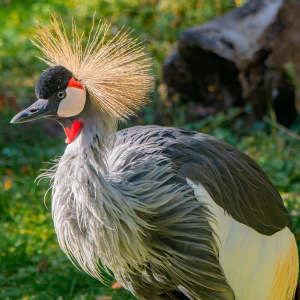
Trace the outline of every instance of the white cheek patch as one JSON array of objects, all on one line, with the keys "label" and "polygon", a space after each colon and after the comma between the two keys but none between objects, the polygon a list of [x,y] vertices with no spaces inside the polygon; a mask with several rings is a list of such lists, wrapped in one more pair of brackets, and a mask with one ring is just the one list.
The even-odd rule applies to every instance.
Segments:
[{"label": "white cheek patch", "polygon": [[58,108],[57,115],[61,117],[69,117],[77,115],[83,110],[86,102],[86,92],[84,89],[80,89],[75,87],[67,87],[66,90],[66,94],[67,94],[66,98],[61,101]]}]

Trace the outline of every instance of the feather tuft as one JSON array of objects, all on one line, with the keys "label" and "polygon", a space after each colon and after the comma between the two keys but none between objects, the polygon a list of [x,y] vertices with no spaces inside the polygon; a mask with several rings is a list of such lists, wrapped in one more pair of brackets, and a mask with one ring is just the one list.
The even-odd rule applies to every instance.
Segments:
[{"label": "feather tuft", "polygon": [[44,53],[44,58],[38,57],[51,66],[57,66],[61,65],[71,71],[75,77],[85,88],[88,92],[92,100],[96,102],[102,110],[115,117],[123,121],[144,105],[147,101],[149,92],[153,91],[154,82],[154,78],[151,74],[151,60],[147,55],[145,51],[145,47],[140,39],[135,39],[131,38],[131,31],[122,29],[113,37],[109,39],[108,35],[111,24],[106,20],[102,22],[100,20],[96,27],[94,20],[86,41],[84,32],[81,35],[78,33],[75,21],[72,21],[72,33],[71,38],[69,38],[62,20],[58,21],[52,13],[50,20],[53,28],[53,31],[43,24],[35,25],[32,43],[40,49]]}]

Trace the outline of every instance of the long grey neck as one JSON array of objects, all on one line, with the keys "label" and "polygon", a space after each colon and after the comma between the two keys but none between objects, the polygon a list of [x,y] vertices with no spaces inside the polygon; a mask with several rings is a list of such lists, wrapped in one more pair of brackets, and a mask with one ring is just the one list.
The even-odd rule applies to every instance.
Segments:
[{"label": "long grey neck", "polygon": [[72,143],[68,145],[65,151],[65,154],[81,155],[83,159],[96,161],[101,168],[106,172],[106,163],[105,161],[109,147],[110,142],[116,131],[117,125],[117,120],[113,117],[101,111],[99,107],[98,108],[96,104],[92,104],[87,111],[86,111],[80,116],[79,121],[83,121],[83,129],[79,137]]}]

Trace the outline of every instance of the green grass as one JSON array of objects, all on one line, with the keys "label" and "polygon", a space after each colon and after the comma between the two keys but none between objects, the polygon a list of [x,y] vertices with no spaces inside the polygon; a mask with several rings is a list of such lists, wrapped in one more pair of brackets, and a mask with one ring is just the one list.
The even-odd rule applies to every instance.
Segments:
[{"label": "green grass", "polygon": [[[12,1],[6,0],[0,3],[0,129],[0,284],[0,299],[51,299],[55,300],[82,299],[96,299],[102,296],[111,296],[114,300],[136,299],[123,289],[111,289],[113,278],[107,277],[109,285],[104,285],[76,269],[61,251],[57,243],[50,211],[51,205],[50,192],[44,200],[44,196],[49,186],[49,181],[44,180],[38,185],[34,181],[39,174],[39,170],[50,167],[47,163],[56,156],[62,155],[65,146],[63,137],[52,137],[44,131],[58,131],[52,121],[39,121],[21,125],[9,124],[10,119],[17,111],[10,103],[15,100],[24,107],[34,100],[34,82],[46,65],[34,57],[39,52],[26,40],[31,23],[47,19],[50,12],[59,12],[65,21],[70,20],[70,16],[74,16],[79,22],[81,30],[88,28],[95,10],[99,16],[112,18],[116,30],[122,26],[135,28],[134,35],[148,40],[148,50],[154,58],[154,73],[161,78],[162,62],[176,46],[179,34],[187,27],[206,21],[221,12],[225,12],[234,6],[235,0],[198,1],[194,0],[171,1],[167,0],[117,0],[113,1],[95,0],[88,1],[70,0],[62,2],[57,0],[43,1],[16,0]],[[193,118],[193,103],[170,102],[167,98],[161,79],[157,79],[157,88],[152,97],[152,102],[135,118],[120,127],[132,126],[138,124],[156,124],[186,128],[214,135],[227,141],[249,154],[262,166],[281,193],[286,204],[293,217],[294,230],[299,243],[300,239],[300,178],[300,143],[295,139],[262,122],[256,122],[254,129],[245,129],[238,108],[201,120],[190,122]],[[296,124],[294,131],[300,131]]]}]

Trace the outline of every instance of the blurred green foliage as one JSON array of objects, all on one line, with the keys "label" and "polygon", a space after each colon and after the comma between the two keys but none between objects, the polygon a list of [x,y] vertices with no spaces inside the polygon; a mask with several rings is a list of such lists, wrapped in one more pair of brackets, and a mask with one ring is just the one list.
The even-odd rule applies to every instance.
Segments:
[{"label": "blurred green foliage", "polygon": [[46,68],[45,63],[36,58],[41,53],[28,41],[33,24],[37,24],[39,21],[49,23],[49,17],[51,13],[61,16],[66,25],[71,23],[72,17],[76,20],[79,31],[89,30],[95,11],[97,19],[108,19],[112,22],[111,32],[114,33],[123,27],[134,29],[133,37],[142,37],[148,44],[147,50],[154,59],[154,66],[155,74],[159,76],[163,61],[172,51],[176,47],[179,35],[186,28],[204,22],[216,15],[235,7],[235,0],[181,0],[177,1],[163,0],[91,0],[87,1],[73,0],[60,1],[56,0],[0,0],[0,95],[2,90],[19,99],[23,104],[31,100],[27,97],[32,97],[34,84],[41,71]]},{"label": "blurred green foliage", "polygon": [[[294,230],[298,241],[300,240],[299,202],[300,198],[300,141],[262,123],[263,130],[245,129],[239,116],[244,112],[239,108],[234,108],[226,112],[202,120],[190,121],[193,108],[190,103],[181,103],[175,99],[173,104],[168,100],[160,78],[163,61],[176,47],[180,33],[186,28],[206,21],[215,16],[231,9],[237,4],[241,6],[242,0],[92,0],[88,1],[70,0],[61,1],[55,0],[44,1],[40,0],[0,0],[0,126],[1,130],[0,143],[0,299],[51,299],[55,300],[72,299],[101,299],[100,296],[111,296],[115,300],[136,299],[123,289],[111,289],[110,284],[106,286],[75,269],[60,249],[57,243],[50,211],[51,203],[49,192],[45,199],[45,206],[43,200],[50,183],[46,179],[38,185],[33,182],[41,169],[49,168],[48,162],[56,156],[62,155],[64,147],[63,137],[52,134],[59,130],[51,121],[41,121],[20,125],[12,125],[8,122],[16,112],[18,104],[24,106],[35,100],[34,89],[35,81],[42,70],[47,68],[45,63],[36,58],[40,53],[28,40],[32,24],[40,21],[48,23],[49,14],[53,12],[62,17],[65,23],[70,22],[72,15],[82,31],[90,28],[95,10],[97,18],[110,18],[113,24],[111,28],[112,34],[123,26],[134,28],[134,37],[141,37],[147,41],[147,48],[154,60],[154,71],[158,78],[156,90],[153,94],[152,103],[146,106],[138,118],[134,118],[122,127],[131,126],[138,124],[155,124],[182,127],[214,135],[227,141],[250,155],[262,166],[281,193],[286,204],[293,217]],[[298,132],[300,128],[295,127],[293,131]]]}]

